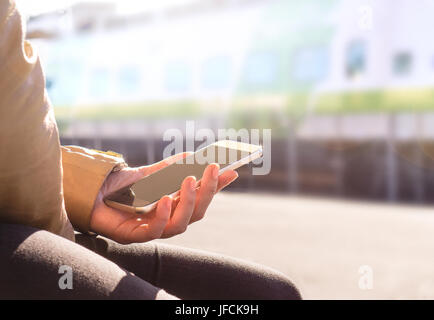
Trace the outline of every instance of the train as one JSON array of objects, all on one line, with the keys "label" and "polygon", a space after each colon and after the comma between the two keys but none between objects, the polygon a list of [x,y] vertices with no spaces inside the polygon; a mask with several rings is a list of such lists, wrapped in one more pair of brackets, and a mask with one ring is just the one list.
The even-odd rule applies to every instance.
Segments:
[{"label": "train", "polygon": [[213,113],[217,107],[219,112],[264,109],[298,113],[365,113],[431,111],[434,82],[434,44],[426,39],[433,22],[434,4],[430,1],[345,1],[332,0],[316,1],[275,0],[271,1],[252,1],[242,5],[227,5],[217,9],[187,12],[179,15],[168,14],[138,23],[113,27],[106,26],[94,31],[75,31],[54,39],[34,39],[39,50],[46,74],[49,95],[60,115],[69,114],[72,107],[76,117],[138,117],[161,112],[180,114]]},{"label": "train", "polygon": [[[256,185],[246,177],[245,185],[267,186],[273,190],[308,191],[316,190],[321,193],[393,200],[408,199],[420,202],[434,201],[427,191],[431,186],[434,131],[434,44],[427,38],[433,26],[434,3],[430,1],[316,0],[220,1],[195,2],[191,6],[131,17],[119,17],[109,13],[79,25],[56,37],[32,39],[39,51],[46,76],[48,94],[53,103],[63,141],[98,147],[118,146],[117,139],[127,138],[134,146],[145,136],[151,141],[146,147],[146,155],[139,155],[125,143],[118,147],[137,163],[158,159],[161,146],[155,149],[165,129],[184,126],[186,119],[193,119],[210,128],[273,128],[273,149],[279,151],[273,158],[272,175]],[[74,10],[67,18],[73,21],[78,10]]]}]

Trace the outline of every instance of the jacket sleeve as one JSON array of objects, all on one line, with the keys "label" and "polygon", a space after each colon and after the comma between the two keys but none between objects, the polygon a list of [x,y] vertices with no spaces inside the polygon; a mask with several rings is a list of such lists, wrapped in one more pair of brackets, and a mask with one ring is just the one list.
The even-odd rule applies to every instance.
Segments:
[{"label": "jacket sleeve", "polygon": [[51,105],[46,93],[44,77],[37,53],[30,43],[24,39],[25,31],[21,16],[17,10],[13,0],[0,0],[0,223],[24,224],[40,229],[44,229],[73,240],[74,236],[73,230],[65,211],[62,190],[62,178],[61,155],[58,132]]},{"label": "jacket sleeve", "polygon": [[63,183],[64,195],[66,209],[69,219],[74,227],[82,232],[88,232],[90,227],[90,221],[91,215],[97,195],[106,177],[113,171],[119,170],[126,165],[121,155],[111,152],[105,152],[74,146],[62,146]]}]

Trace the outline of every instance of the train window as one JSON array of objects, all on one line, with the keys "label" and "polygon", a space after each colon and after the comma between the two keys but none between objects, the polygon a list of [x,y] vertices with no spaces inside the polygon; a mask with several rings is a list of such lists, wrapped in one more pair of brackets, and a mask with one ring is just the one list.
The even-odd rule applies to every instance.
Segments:
[{"label": "train window", "polygon": [[177,92],[183,92],[187,91],[191,88],[192,76],[191,68],[188,64],[181,62],[172,62],[167,65],[165,77],[165,84],[168,91]]},{"label": "train window", "polygon": [[99,69],[94,69],[91,75],[90,85],[89,88],[89,92],[92,97],[97,98],[105,97],[107,95],[109,88],[109,74],[108,70],[101,68],[97,68]]},{"label": "train window", "polygon": [[395,54],[395,55],[393,59],[393,73],[396,75],[400,76],[409,74],[411,72],[412,62],[412,56],[410,53],[406,52],[402,52]]},{"label": "train window", "polygon": [[346,66],[345,70],[348,78],[355,78],[364,73],[366,68],[366,43],[362,40],[357,40],[350,43],[347,49],[346,56]]},{"label": "train window", "polygon": [[49,90],[50,97],[53,103],[57,105],[68,105],[73,104],[79,95],[79,93],[81,86],[81,82],[83,78],[83,66],[80,61],[72,59],[65,59],[65,60],[56,62],[48,67],[46,73],[46,79],[47,90]]},{"label": "train window", "polygon": [[130,66],[124,66],[119,72],[119,91],[123,94],[129,94],[138,92],[140,89],[140,74],[139,69],[138,67]]},{"label": "train window", "polygon": [[230,83],[231,64],[230,57],[220,56],[218,57],[210,58],[203,64],[202,73],[202,79],[203,87],[209,89],[223,89],[228,87]]},{"label": "train window", "polygon": [[247,58],[246,65],[246,79],[248,84],[255,85],[270,85],[276,82],[278,73],[278,62],[277,55],[273,53],[267,52],[262,52],[260,53],[255,53],[251,55]]},{"label": "train window", "polygon": [[296,81],[307,82],[314,82],[319,81],[325,78],[328,72],[329,65],[329,61],[328,52],[326,47],[314,47],[308,48],[299,49],[295,52],[293,62],[293,77]]}]

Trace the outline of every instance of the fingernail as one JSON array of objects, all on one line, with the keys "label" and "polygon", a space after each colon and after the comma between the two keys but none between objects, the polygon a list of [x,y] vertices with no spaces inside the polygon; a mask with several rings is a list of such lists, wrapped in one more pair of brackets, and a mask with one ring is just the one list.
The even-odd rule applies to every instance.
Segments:
[{"label": "fingernail", "polygon": [[190,187],[192,191],[195,191],[196,187],[196,180],[194,176],[192,180],[191,178],[190,185]]},{"label": "fingernail", "polygon": [[212,174],[214,179],[217,179],[219,174],[219,168],[220,170],[218,163],[213,169],[213,170]]}]

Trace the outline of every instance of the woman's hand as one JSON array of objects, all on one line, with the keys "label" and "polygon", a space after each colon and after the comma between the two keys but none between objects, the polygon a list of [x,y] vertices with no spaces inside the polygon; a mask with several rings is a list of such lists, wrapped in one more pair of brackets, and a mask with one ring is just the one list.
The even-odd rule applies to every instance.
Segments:
[{"label": "woman's hand", "polygon": [[91,216],[90,227],[92,231],[124,244],[138,242],[144,242],[160,238],[167,238],[184,232],[189,224],[202,219],[215,193],[219,191],[236,179],[239,175],[233,170],[224,172],[219,178],[218,174],[219,168],[218,164],[211,164],[207,167],[201,180],[200,187],[196,189],[196,179],[188,176],[182,183],[180,195],[174,199],[168,196],[161,198],[154,210],[145,214],[137,214],[125,212],[106,206],[102,199],[107,195],[119,189],[129,185],[146,176],[185,157],[191,153],[181,153],[168,158],[149,166],[133,168],[125,168],[108,176],[97,197]]}]

